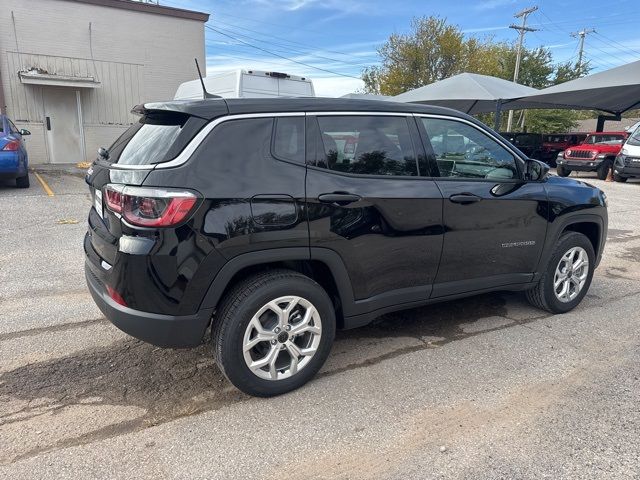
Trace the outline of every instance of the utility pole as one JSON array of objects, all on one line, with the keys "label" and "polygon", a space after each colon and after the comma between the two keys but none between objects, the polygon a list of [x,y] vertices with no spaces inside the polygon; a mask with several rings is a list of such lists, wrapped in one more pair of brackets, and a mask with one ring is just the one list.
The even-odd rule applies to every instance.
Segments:
[{"label": "utility pole", "polygon": [[[517,84],[521,60],[522,48],[524,40],[524,36],[526,32],[533,32],[539,30],[526,26],[526,23],[528,15],[536,11],[539,7],[535,6],[521,11],[515,14],[513,18],[522,18],[522,25],[517,25],[513,24],[508,27],[519,31],[519,37],[516,55],[516,62],[513,80]],[[507,127],[507,131],[511,131],[513,119],[513,110],[509,110]]]},{"label": "utility pole", "polygon": [[580,38],[579,43],[578,66],[578,73],[580,77],[582,75],[583,59],[584,46],[585,38],[587,34],[596,32],[594,28],[587,29],[585,28],[580,31],[571,33],[571,36],[575,38]]}]

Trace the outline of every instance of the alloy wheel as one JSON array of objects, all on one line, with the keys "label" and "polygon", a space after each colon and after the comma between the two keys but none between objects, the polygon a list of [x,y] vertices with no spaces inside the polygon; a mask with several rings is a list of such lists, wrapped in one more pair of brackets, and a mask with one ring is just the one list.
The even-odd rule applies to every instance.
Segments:
[{"label": "alloy wheel", "polygon": [[245,331],[242,345],[244,359],[247,366],[254,375],[267,380],[280,380],[291,377],[308,365],[318,349],[322,333],[322,323],[318,311],[312,303],[300,296],[282,296],[269,302],[259,309],[251,319]]},{"label": "alloy wheel", "polygon": [[586,282],[589,272],[589,260],[587,252],[581,247],[576,246],[568,250],[561,258],[555,270],[553,287],[556,298],[563,303],[567,303],[575,299],[581,292]]}]

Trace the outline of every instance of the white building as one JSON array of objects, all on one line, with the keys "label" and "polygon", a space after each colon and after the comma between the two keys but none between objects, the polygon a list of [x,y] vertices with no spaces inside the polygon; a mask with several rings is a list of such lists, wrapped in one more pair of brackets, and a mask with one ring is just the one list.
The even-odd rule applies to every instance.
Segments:
[{"label": "white building", "polygon": [[70,163],[94,159],[98,146],[108,146],[137,118],[129,113],[133,106],[142,102],[172,99],[178,85],[197,76],[194,58],[205,68],[204,24],[209,14],[126,0],[3,0],[0,10],[0,111],[9,115],[18,127],[30,130],[32,135],[26,138],[31,163]]}]

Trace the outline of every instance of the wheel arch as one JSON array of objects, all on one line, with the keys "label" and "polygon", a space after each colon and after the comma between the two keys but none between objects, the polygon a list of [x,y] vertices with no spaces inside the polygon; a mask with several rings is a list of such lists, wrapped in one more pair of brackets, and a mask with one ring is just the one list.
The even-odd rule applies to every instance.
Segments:
[{"label": "wheel arch", "polygon": [[568,231],[573,231],[584,234],[592,242],[598,265],[601,258],[603,247],[606,239],[607,225],[605,218],[597,214],[584,214],[571,214],[566,217],[557,219],[550,226],[547,232],[547,237],[543,251],[538,264],[537,272],[535,273],[534,280],[538,280],[544,271],[551,256],[554,248],[562,234]]},{"label": "wheel arch", "polygon": [[593,247],[595,254],[598,255],[601,239],[601,233],[602,225],[595,221],[591,220],[586,221],[577,219],[579,220],[566,224],[560,234],[561,235],[567,232],[571,231],[583,234],[589,239]]},{"label": "wheel arch", "polygon": [[234,284],[251,274],[271,268],[284,268],[296,271],[314,280],[322,286],[332,299],[336,310],[337,328],[344,328],[344,317],[352,314],[355,304],[350,280],[345,266],[341,258],[335,251],[323,248],[292,247],[251,252],[239,255],[229,260],[221,269],[212,281],[199,309],[216,308],[223,297]]}]

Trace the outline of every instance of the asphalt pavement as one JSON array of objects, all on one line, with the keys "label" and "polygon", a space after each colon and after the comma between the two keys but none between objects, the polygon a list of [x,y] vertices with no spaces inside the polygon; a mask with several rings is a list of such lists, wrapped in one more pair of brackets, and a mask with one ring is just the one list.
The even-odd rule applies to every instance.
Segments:
[{"label": "asphalt pavement", "polygon": [[521,293],[494,293],[384,316],[370,326],[338,334],[331,356],[319,375],[306,386],[282,397],[258,400],[237,392],[215,367],[209,345],[189,350],[162,350],[127,337],[105,320],[93,303],[84,283],[82,242],[91,201],[80,171],[51,168],[38,172],[52,196],[33,175],[27,191],[0,184],[0,478],[13,479],[166,479],[263,478],[291,479],[570,478],[640,479],[640,180],[624,184],[600,182],[590,173],[578,177],[604,189],[609,198],[609,237],[604,257],[587,296],[580,306],[566,315],[550,315],[529,306]]}]

